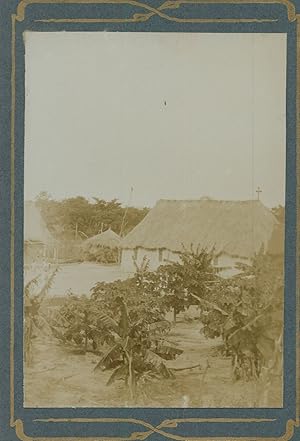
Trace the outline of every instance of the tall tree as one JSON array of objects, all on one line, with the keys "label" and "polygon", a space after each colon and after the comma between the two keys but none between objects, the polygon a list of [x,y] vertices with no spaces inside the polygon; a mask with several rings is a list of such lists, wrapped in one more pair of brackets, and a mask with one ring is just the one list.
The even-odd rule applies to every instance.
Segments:
[{"label": "tall tree", "polygon": [[36,198],[36,202],[40,209],[49,229],[57,238],[64,239],[85,238],[93,236],[109,228],[110,228],[118,234],[120,234],[121,226],[124,219],[124,233],[126,234],[140,222],[148,212],[150,210],[146,208],[141,209],[133,207],[126,208],[116,199],[109,201],[94,197],[93,202],[81,196],[79,196],[58,201],[53,199],[47,192],[41,192]]}]

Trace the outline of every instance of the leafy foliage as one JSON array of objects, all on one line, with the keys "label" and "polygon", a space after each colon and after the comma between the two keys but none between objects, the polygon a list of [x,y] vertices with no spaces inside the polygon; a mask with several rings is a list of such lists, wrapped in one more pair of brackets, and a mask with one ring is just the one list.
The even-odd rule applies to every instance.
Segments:
[{"label": "leafy foliage", "polygon": [[[126,234],[143,219],[149,210],[146,207],[141,209],[133,207],[124,208],[118,200],[107,201],[95,197],[93,202],[92,202],[81,196],[65,199],[61,201],[54,200],[47,192],[42,192],[36,197],[36,202],[40,209],[49,229],[56,238],[61,239],[73,239],[77,237],[83,239],[93,236],[110,227],[114,231],[119,234],[122,226],[122,233]],[[123,227],[122,225],[124,216],[126,210],[126,215]]]},{"label": "leafy foliage", "polygon": [[[33,361],[32,346],[32,342],[37,333],[44,330],[45,326],[50,326],[41,312],[42,303],[52,285],[54,279],[59,269],[55,266],[49,266],[48,271],[43,274],[38,274],[26,282],[24,289],[24,313],[25,319],[24,352],[25,362],[29,364]],[[43,276],[41,284],[41,276]]]},{"label": "leafy foliage", "polygon": [[182,253],[178,262],[162,266],[154,273],[144,272],[138,274],[138,282],[149,297],[154,296],[162,311],[166,311],[172,308],[177,313],[186,309],[191,305],[198,304],[201,310],[200,315],[200,320],[202,324],[201,332],[208,338],[223,337],[226,353],[232,357],[233,371],[234,378],[247,380],[259,377],[262,369],[271,364],[274,357],[278,359],[278,355],[274,352],[281,338],[282,327],[283,295],[283,261],[282,256],[275,256],[265,253],[263,247],[253,259],[250,265],[241,265],[239,275],[226,280],[219,277],[212,265],[212,254],[203,249],[199,251],[191,249]]},{"label": "leafy foliage", "polygon": [[174,321],[176,321],[176,315],[185,310],[191,305],[199,303],[202,298],[204,303],[206,298],[211,291],[210,286],[216,279],[215,271],[212,265],[212,254],[208,253],[205,249],[194,250],[192,246],[190,250],[186,250],[180,254],[180,258],[178,262],[170,262],[159,267],[156,272],[145,271],[141,273],[137,273],[137,282],[141,285],[143,292],[146,292],[148,296],[154,296],[162,311],[166,312],[172,309],[174,312]]},{"label": "leafy foliage", "polygon": [[136,395],[136,391],[138,383],[141,379],[145,380],[145,376],[152,379],[160,377],[169,378],[173,378],[174,374],[166,365],[164,360],[173,359],[180,355],[183,351],[166,342],[162,337],[153,336],[145,316],[140,318],[135,321],[130,320],[126,305],[124,301],[121,297],[116,297],[115,302],[119,311],[119,316],[118,323],[105,314],[101,316],[100,320],[104,324],[106,331],[111,337],[113,341],[110,348],[101,359],[95,369],[114,369],[108,383],[111,384],[118,379],[122,378],[129,387],[132,399]]},{"label": "leafy foliage", "polygon": [[127,280],[108,283],[100,282],[94,287],[90,298],[70,295],[58,313],[60,319],[56,316],[54,325],[57,332],[56,336],[65,344],[75,345],[81,351],[90,350],[99,354],[101,358],[95,370],[113,370],[108,385],[122,379],[128,387],[132,398],[136,396],[138,385],[160,377],[167,378],[173,378],[173,371],[167,368],[164,360],[171,360],[180,355],[183,351],[166,340],[166,335],[170,328],[170,323],[164,319],[164,315],[154,297],[142,291],[138,278],[136,277]]},{"label": "leafy foliage", "polygon": [[[281,365],[278,354],[281,350],[279,344],[282,338],[283,322],[283,261],[282,256],[273,256],[266,254],[262,251],[254,258],[252,264],[249,268],[245,268],[243,273],[236,279],[240,289],[240,302],[235,308],[232,315],[236,326],[227,326],[226,341],[233,354],[234,362],[234,376],[238,379],[244,376],[247,379],[260,376],[262,369],[271,369],[275,368],[281,370]],[[248,363],[248,369],[241,368]],[[245,374],[245,370],[250,372]]]},{"label": "leafy foliage", "polygon": [[166,366],[165,361],[178,357],[183,351],[167,341],[166,336],[172,326],[165,319],[165,313],[172,309],[177,313],[195,304],[200,307],[201,332],[208,338],[222,337],[227,355],[232,357],[232,367],[234,379],[248,380],[261,377],[263,371],[281,369],[281,356],[283,296],[283,263],[282,256],[273,256],[265,253],[263,249],[255,257],[250,265],[242,265],[240,274],[227,280],[220,278],[212,265],[212,254],[204,250],[191,250],[183,252],[179,261],[163,265],[154,272],[150,272],[146,260],[137,270],[136,275],[130,279],[108,283],[102,282],[97,283],[92,290],[90,299],[71,296],[59,312],[63,319],[60,328],[62,341],[72,343],[84,350],[92,350],[102,355],[96,370],[112,370],[108,385],[122,379],[128,385],[132,398],[136,395],[138,385],[159,377],[172,378],[175,373]]},{"label": "leafy foliage", "polygon": [[116,313],[118,309],[116,306],[116,299],[119,297],[125,298],[128,309],[129,319],[133,321],[140,319],[143,319],[147,324],[158,322],[164,320],[164,313],[155,295],[149,296],[147,291],[143,290],[139,283],[138,277],[134,277],[126,280],[111,282],[110,283],[102,282],[97,283],[92,290],[92,294],[91,298],[93,302],[97,302],[101,304],[102,309],[109,312]]}]

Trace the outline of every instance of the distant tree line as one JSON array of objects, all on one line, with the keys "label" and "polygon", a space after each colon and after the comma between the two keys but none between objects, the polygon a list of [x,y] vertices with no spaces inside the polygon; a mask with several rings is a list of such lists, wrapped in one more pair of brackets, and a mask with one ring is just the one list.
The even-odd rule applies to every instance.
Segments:
[{"label": "distant tree line", "polygon": [[50,232],[58,239],[85,239],[93,236],[109,228],[118,234],[126,235],[130,231],[143,219],[148,212],[149,208],[124,207],[117,199],[108,201],[95,197],[91,201],[81,196],[74,197],[61,200],[55,200],[46,192],[41,192],[35,199],[36,203],[41,210],[42,215]]},{"label": "distant tree line", "polygon": [[[124,207],[116,198],[110,201],[94,197],[92,201],[80,196],[59,200],[54,200],[48,192],[41,192],[36,198],[36,202],[39,207],[50,232],[58,239],[71,239],[80,238],[84,239],[95,235],[110,228],[118,234],[126,235],[144,218],[149,211],[149,208]],[[280,205],[271,209],[279,223],[284,223],[285,209]]]}]

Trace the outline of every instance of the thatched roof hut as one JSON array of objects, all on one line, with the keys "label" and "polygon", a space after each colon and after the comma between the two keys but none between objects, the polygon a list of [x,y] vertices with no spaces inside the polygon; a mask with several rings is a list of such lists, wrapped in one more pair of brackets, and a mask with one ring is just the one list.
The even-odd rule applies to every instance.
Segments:
[{"label": "thatched roof hut", "polygon": [[47,227],[46,223],[43,219],[41,213],[39,209],[33,201],[26,201],[24,205],[24,241],[34,243],[49,244],[54,242],[55,240],[49,231]]},{"label": "thatched roof hut", "polygon": [[146,216],[123,240],[121,245],[123,249],[130,249],[141,248],[151,250],[165,249],[180,253],[184,247],[188,248],[192,245],[210,250],[214,249],[216,255],[224,254],[235,257],[249,258],[259,251],[262,245],[267,246],[275,226],[278,222],[272,212],[263,205],[260,200],[236,201],[225,201],[213,200],[205,198],[200,200],[159,200],[155,206]]},{"label": "thatched roof hut", "polygon": [[83,249],[88,251],[95,248],[102,247],[106,247],[111,249],[115,249],[120,247],[120,245],[121,239],[119,235],[109,228],[109,229],[88,239],[84,241],[83,245]]},{"label": "thatched roof hut", "polygon": [[284,223],[279,222],[275,227],[270,238],[267,249],[267,252],[272,255],[277,256],[283,256],[284,252]]},{"label": "thatched roof hut", "polygon": [[110,229],[106,230],[106,231],[96,235],[86,240],[82,245],[83,259],[90,261],[96,261],[100,263],[109,264],[117,263],[119,260],[119,253],[121,238],[115,232]]},{"label": "thatched roof hut", "polygon": [[40,210],[33,201],[26,201],[24,205],[24,265],[40,262],[43,258],[48,260],[57,258],[57,242],[48,229],[46,223],[42,217]]}]

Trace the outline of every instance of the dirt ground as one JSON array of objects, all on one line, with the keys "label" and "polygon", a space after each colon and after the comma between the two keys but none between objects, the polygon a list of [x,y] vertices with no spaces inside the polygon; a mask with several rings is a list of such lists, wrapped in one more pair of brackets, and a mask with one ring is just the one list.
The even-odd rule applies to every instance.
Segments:
[{"label": "dirt ground", "polygon": [[266,395],[261,384],[254,382],[233,382],[231,375],[231,363],[230,358],[223,357],[217,349],[220,344],[219,340],[207,340],[199,331],[199,323],[195,322],[189,323],[180,322],[172,329],[168,337],[169,341],[174,341],[185,351],[177,360],[168,362],[169,367],[183,368],[197,364],[201,364],[200,368],[176,372],[176,380],[157,380],[143,390],[144,396],[140,396],[135,403],[129,402],[129,394],[123,383],[116,383],[111,386],[105,386],[111,372],[94,372],[94,368],[100,357],[93,354],[77,354],[60,346],[56,340],[52,338],[35,339],[33,344],[34,352],[34,359],[31,367],[25,367],[25,383],[24,387],[25,407],[181,407],[282,407],[281,386],[279,379],[270,387],[271,393]]}]

